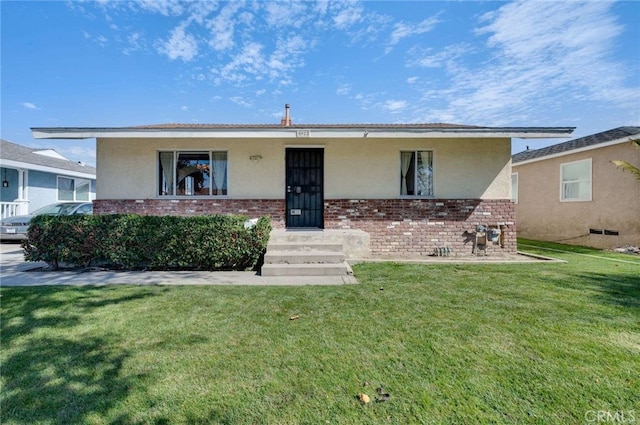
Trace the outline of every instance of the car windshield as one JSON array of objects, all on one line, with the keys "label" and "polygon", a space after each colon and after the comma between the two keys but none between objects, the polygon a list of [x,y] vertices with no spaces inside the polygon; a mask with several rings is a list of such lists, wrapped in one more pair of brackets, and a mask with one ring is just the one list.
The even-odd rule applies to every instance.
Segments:
[{"label": "car windshield", "polygon": [[52,215],[68,215],[80,204],[74,203],[61,203],[57,204],[54,204],[46,206],[37,210],[32,213],[32,215],[39,215],[43,214]]}]

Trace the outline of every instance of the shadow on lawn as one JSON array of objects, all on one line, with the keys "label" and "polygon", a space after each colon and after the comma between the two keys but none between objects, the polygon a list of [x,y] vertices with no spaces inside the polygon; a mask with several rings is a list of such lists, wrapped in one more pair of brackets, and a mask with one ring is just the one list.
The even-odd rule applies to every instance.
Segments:
[{"label": "shadow on lawn", "polygon": [[593,273],[582,273],[576,275],[584,285],[590,286],[601,294],[597,297],[609,304],[618,305],[624,307],[637,309],[640,308],[640,275],[636,274],[615,274]]},{"label": "shadow on lawn", "polygon": [[[128,394],[136,377],[122,376],[121,371],[124,362],[131,354],[118,348],[108,335],[95,335],[84,337],[73,327],[82,325],[83,315],[110,304],[117,304],[158,294],[140,289],[126,296],[105,297],[104,292],[110,289],[40,288],[2,290],[2,350],[11,354],[4,354],[1,369],[3,388],[1,407],[3,423],[86,423],[101,417]],[[72,336],[66,334],[67,329]]]}]

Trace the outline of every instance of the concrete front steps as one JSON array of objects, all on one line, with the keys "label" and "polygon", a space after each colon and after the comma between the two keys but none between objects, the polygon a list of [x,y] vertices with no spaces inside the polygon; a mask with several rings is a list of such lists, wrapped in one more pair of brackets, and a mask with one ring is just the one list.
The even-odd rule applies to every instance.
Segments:
[{"label": "concrete front steps", "polygon": [[346,283],[356,283],[351,267],[346,260],[349,255],[345,251],[345,244],[349,253],[357,252],[357,256],[361,255],[361,250],[364,245],[368,251],[368,234],[366,241],[353,237],[353,232],[348,233],[337,231],[315,230],[290,230],[276,229],[271,233],[261,272],[261,276],[308,276],[339,277]]}]

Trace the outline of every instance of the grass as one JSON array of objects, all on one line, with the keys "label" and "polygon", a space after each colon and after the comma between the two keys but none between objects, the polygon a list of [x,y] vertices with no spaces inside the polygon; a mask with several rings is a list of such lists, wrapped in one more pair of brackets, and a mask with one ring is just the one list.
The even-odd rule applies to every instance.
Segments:
[{"label": "grass", "polygon": [[[359,285],[318,287],[149,287],[145,286],[2,288],[1,411],[2,424],[213,424],[506,423],[566,424],[593,421],[593,412],[605,411],[639,420],[640,405],[640,260],[637,265],[539,249],[539,253],[563,259],[568,263],[493,265],[434,265],[366,264],[354,267]],[[374,401],[380,384],[391,396],[390,401],[361,404],[356,395],[366,392]],[[606,254],[610,258],[635,259],[627,255]]]}]

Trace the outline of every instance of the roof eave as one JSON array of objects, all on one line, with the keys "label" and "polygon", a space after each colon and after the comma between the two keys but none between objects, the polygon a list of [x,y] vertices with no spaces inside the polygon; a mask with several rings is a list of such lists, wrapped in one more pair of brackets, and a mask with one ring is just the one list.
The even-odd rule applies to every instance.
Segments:
[{"label": "roof eave", "polygon": [[[7,159],[0,159],[0,163],[3,167],[17,169],[24,169],[34,171],[38,171],[66,176],[67,176],[91,179],[96,180],[96,173],[89,170],[85,172],[81,171],[62,168],[53,166],[49,166]],[[92,167],[94,171],[96,169]]]},{"label": "roof eave", "polygon": [[536,162],[565,156],[607,147],[624,143],[627,143],[637,138],[638,135],[630,135],[624,137],[609,141],[582,147],[540,156],[516,162],[512,162],[512,166],[518,166]]},{"label": "roof eave", "polygon": [[576,127],[485,127],[463,128],[411,127],[385,128],[366,125],[342,127],[337,126],[325,127],[318,126],[274,127],[262,128],[258,127],[218,128],[151,128],[117,127],[106,128],[90,127],[37,127],[31,128],[33,137],[37,139],[77,139],[100,138],[174,138],[178,137],[205,138],[237,137],[256,138],[294,138],[298,137],[319,138],[361,138],[365,137],[376,138],[420,137],[429,138],[458,138],[462,137],[477,138],[497,137],[502,138],[553,138],[570,137]]}]

